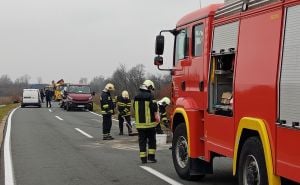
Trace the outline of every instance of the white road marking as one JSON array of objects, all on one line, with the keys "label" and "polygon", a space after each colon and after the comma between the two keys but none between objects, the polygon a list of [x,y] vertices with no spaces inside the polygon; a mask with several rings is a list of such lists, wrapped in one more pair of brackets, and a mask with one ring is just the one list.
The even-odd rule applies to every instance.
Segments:
[{"label": "white road marking", "polygon": [[98,116],[102,117],[102,115],[96,113],[91,111],[88,111],[91,113]]},{"label": "white road marking", "polygon": [[14,185],[15,183],[14,178],[14,174],[12,161],[11,150],[11,121],[13,114],[18,108],[15,108],[10,114],[8,119],[6,131],[4,143],[4,161],[5,181],[5,185]]},{"label": "white road marking", "polygon": [[176,181],[161,173],[149,167],[145,166],[139,166],[142,168],[152,174],[158,177],[168,183],[172,185],[182,185],[182,184]]},{"label": "white road marking", "polygon": [[75,128],[75,130],[76,130],[85,136],[89,138],[93,138],[94,137],[90,135],[78,128]]},{"label": "white road marking", "polygon": [[55,116],[56,118],[62,121],[64,120],[58,116]]},{"label": "white road marking", "polygon": [[49,108],[49,112],[52,112],[51,108],[50,110]]}]

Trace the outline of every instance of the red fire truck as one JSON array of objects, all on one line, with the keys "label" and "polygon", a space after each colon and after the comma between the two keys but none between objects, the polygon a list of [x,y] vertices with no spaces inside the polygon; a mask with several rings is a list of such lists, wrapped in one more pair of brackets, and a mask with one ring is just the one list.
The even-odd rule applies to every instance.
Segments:
[{"label": "red fire truck", "polygon": [[[185,16],[178,22],[175,29],[169,30],[162,30],[156,38],[156,51],[155,64],[159,69],[172,71],[172,99],[174,106],[172,117],[173,142],[172,153],[175,168],[179,176],[185,179],[202,178],[206,174],[213,174],[213,157],[232,157],[233,175],[237,175],[239,185],[280,185],[283,178],[300,183],[300,39],[300,0],[249,0],[241,1],[237,0],[229,4],[216,4],[200,9]],[[164,39],[163,33],[168,32],[175,36],[173,69],[160,69],[163,63]]]}]

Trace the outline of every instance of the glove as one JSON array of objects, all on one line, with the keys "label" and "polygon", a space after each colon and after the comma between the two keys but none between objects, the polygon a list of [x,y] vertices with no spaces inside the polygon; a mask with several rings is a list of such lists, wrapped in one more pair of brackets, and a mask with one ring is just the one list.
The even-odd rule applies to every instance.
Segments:
[{"label": "glove", "polygon": [[158,112],[156,112],[155,115],[155,119],[156,123],[160,123],[160,116]]}]

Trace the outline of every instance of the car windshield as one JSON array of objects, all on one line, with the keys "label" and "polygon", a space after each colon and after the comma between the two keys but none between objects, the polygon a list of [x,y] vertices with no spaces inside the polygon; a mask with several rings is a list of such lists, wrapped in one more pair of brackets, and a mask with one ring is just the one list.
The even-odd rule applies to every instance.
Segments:
[{"label": "car windshield", "polygon": [[90,88],[89,86],[69,86],[68,91],[70,93],[76,93],[89,94],[91,93]]}]

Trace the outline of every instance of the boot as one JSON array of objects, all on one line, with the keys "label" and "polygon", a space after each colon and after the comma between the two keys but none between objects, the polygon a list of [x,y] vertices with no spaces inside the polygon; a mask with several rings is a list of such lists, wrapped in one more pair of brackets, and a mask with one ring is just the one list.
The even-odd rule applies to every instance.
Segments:
[{"label": "boot", "polygon": [[141,157],[142,164],[146,164],[147,162],[147,158],[145,157]]},{"label": "boot", "polygon": [[131,136],[132,134],[132,126],[128,123],[126,123],[126,125],[128,129],[128,135]]},{"label": "boot", "polygon": [[151,163],[155,163],[158,161],[155,159],[155,155],[153,154],[148,154],[148,161]]},{"label": "boot", "polygon": [[114,140],[114,139],[109,133],[108,136],[108,140]]}]

